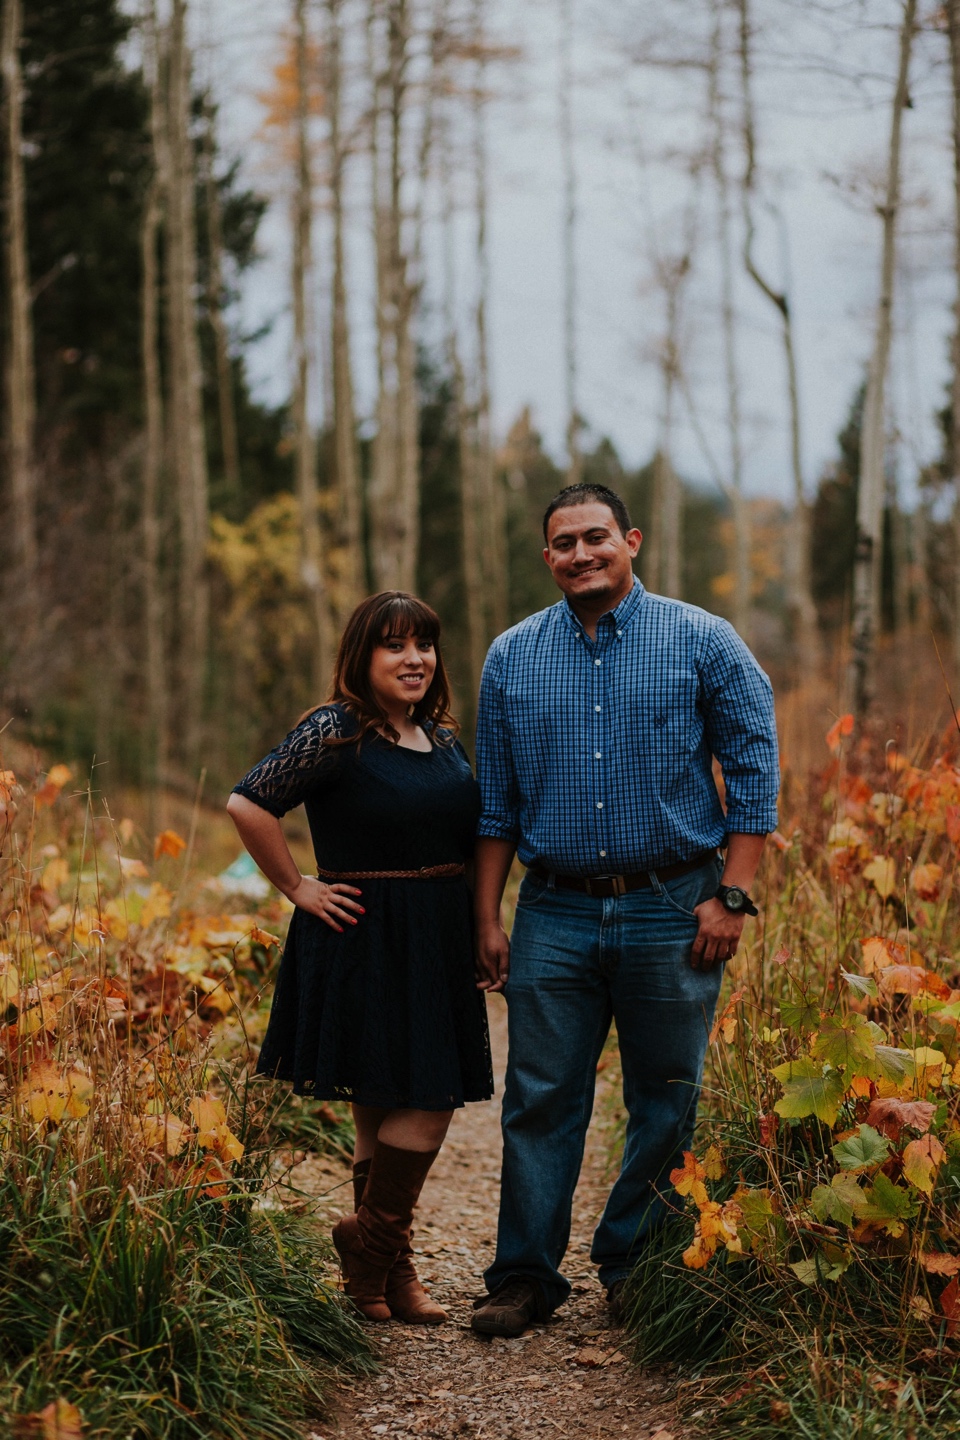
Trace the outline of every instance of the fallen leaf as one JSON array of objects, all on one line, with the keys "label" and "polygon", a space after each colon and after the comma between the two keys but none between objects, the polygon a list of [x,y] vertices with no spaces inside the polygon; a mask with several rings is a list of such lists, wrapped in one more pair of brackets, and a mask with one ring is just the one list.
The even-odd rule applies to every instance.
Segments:
[{"label": "fallen leaf", "polygon": [[939,1252],[925,1252],[920,1255],[920,1263],[923,1269],[932,1274],[955,1276],[960,1274],[960,1256],[951,1255]]},{"label": "fallen leaf", "polygon": [[947,1320],[946,1331],[947,1338],[952,1338],[956,1332],[960,1318],[958,1311],[960,1307],[960,1286],[955,1275],[945,1288],[940,1297],[940,1308]]},{"label": "fallen leaf", "polygon": [[569,1357],[573,1363],[589,1368],[600,1368],[607,1362],[608,1354],[597,1347],[588,1345],[580,1348]]}]

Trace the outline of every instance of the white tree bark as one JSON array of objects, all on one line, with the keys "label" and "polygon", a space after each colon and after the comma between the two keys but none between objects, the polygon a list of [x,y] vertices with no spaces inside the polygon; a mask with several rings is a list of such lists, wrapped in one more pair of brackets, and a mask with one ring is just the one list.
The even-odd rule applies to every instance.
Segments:
[{"label": "white tree bark", "polygon": [[207,216],[209,281],[207,303],[214,343],[221,443],[225,484],[230,496],[239,497],[241,489],[240,461],[228,332],[223,313],[224,290],[222,220],[220,194],[214,169],[217,147],[213,104],[208,102],[206,108],[206,131],[203,151],[204,169],[203,178]]},{"label": "white tree bark", "polygon": [[331,330],[331,367],[333,398],[333,437],[334,475],[337,494],[341,553],[344,558],[338,593],[339,618],[344,621],[366,590],[361,481],[357,451],[356,424],[345,267],[344,223],[344,185],[347,154],[343,130],[342,0],[326,0],[325,68],[329,158],[329,179],[332,219]]},{"label": "white tree bark", "polygon": [[310,153],[309,120],[309,82],[307,56],[306,0],[294,0],[293,13],[295,40],[297,97],[296,124],[296,167],[294,201],[292,276],[294,331],[294,384],[292,404],[295,444],[295,469],[301,531],[301,573],[310,608],[314,633],[312,679],[314,694],[320,699],[326,692],[330,659],[317,463],[316,440],[309,419],[310,352],[308,333],[307,284],[311,270],[313,190]]},{"label": "white tree bark", "polygon": [[169,408],[169,445],[177,484],[180,539],[179,596],[183,748],[188,763],[196,764],[202,743],[209,629],[209,592],[206,563],[209,523],[207,458],[203,418],[203,385],[196,304],[197,260],[195,209],[196,168],[190,126],[191,100],[191,64],[186,32],[186,0],[172,0],[166,47],[169,174],[166,239],[170,403]]},{"label": "white tree bark", "polygon": [[145,77],[150,90],[154,173],[143,214],[141,237],[141,339],[145,422],[141,521],[143,548],[146,729],[144,776],[150,797],[156,797],[166,777],[169,748],[169,694],[163,614],[163,596],[160,564],[161,532],[159,505],[163,466],[163,410],[160,350],[158,244],[161,232],[164,192],[169,175],[165,140],[166,126],[160,77],[157,30],[154,0],[149,1],[144,19]]},{"label": "white tree bark", "polygon": [[581,422],[578,399],[577,297],[577,186],[573,118],[573,28],[572,0],[559,0],[560,46],[558,85],[559,125],[563,179],[563,263],[564,365],[567,420],[566,436],[568,465],[566,483],[571,486],[582,479],[583,462],[580,444]]},{"label": "white tree bark", "polygon": [[377,342],[378,376],[377,429],[372,448],[372,475],[369,491],[372,571],[378,589],[415,589],[419,547],[419,440],[413,325],[417,299],[405,226],[404,195],[408,153],[408,130],[411,5],[408,0],[369,0],[367,26],[369,66],[372,89],[371,164],[377,280]]},{"label": "white tree bark", "polygon": [[805,495],[801,446],[800,398],[791,308],[786,292],[777,289],[761,272],[754,257],[755,226],[753,208],[757,182],[756,131],[752,93],[752,72],[750,0],[737,0],[739,16],[739,53],[742,102],[742,127],[744,166],[741,187],[744,234],[743,254],[746,271],[759,290],[779,312],[787,382],[787,396],[790,421],[790,460],[793,488],[793,504],[787,536],[785,576],[788,608],[791,619],[797,674],[802,681],[815,671],[818,657],[817,618],[811,590],[810,569],[810,509]]},{"label": "white tree bark", "polygon": [[850,689],[855,712],[864,713],[872,703],[875,650],[880,618],[886,437],[885,389],[892,333],[892,318],[896,265],[897,224],[900,205],[902,118],[909,101],[908,83],[911,54],[917,19],[917,0],[904,0],[899,40],[898,72],[891,113],[885,193],[881,214],[883,226],[880,283],[873,347],[868,372],[861,437],[861,465],[858,497],[851,636]]},{"label": "white tree bark", "polygon": [[951,379],[951,428],[949,456],[954,493],[953,508],[954,551],[953,566],[953,645],[955,665],[960,671],[960,0],[946,0],[952,88],[952,135],[954,182],[954,259],[955,279],[954,326],[951,349],[952,374]]},{"label": "white tree bark", "polygon": [[3,0],[2,31],[0,54],[4,86],[4,123],[6,187],[5,204],[5,255],[8,344],[6,372],[7,459],[11,502],[17,622],[23,636],[32,632],[38,619],[37,483],[35,465],[35,386],[33,332],[26,227],[26,208],[22,140],[23,83],[20,56],[22,13],[20,0]]}]

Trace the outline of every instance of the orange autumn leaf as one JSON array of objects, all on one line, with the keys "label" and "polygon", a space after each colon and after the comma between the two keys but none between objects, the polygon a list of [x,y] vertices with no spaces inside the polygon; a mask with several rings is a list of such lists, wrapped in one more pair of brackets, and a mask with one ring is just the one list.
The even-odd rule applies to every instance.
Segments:
[{"label": "orange autumn leaf", "polygon": [[166,855],[176,859],[186,847],[187,842],[176,832],[170,829],[166,829],[156,836],[154,847],[154,858],[158,860],[161,856]]},{"label": "orange autumn leaf", "polygon": [[938,1170],[946,1156],[946,1150],[940,1141],[932,1134],[926,1134],[919,1139],[910,1142],[903,1151],[903,1172],[906,1179],[919,1190],[928,1195],[932,1195]]},{"label": "orange autumn leaf", "polygon": [[920,1254],[920,1263],[923,1269],[929,1273],[955,1277],[960,1271],[960,1257],[940,1252],[925,1252]]},{"label": "orange autumn leaf", "polygon": [[45,782],[37,792],[35,800],[37,808],[52,805],[59,797],[64,786],[70,779],[72,775],[71,769],[63,764],[57,764],[47,774]]},{"label": "orange autumn leaf", "polygon": [[706,1175],[705,1168],[690,1151],[683,1151],[683,1166],[670,1171],[670,1182],[681,1196],[691,1196],[699,1208],[709,1203],[708,1196],[704,1182]]},{"label": "orange autumn leaf", "polygon": [[911,875],[911,886],[920,899],[927,901],[934,901],[939,898],[940,887],[944,874],[942,866],[934,863],[927,863],[915,867]]},{"label": "orange autumn leaf", "polygon": [[960,1288],[957,1277],[955,1275],[945,1288],[940,1297],[940,1308],[946,1319],[946,1334],[948,1338],[952,1338],[956,1332],[960,1318]]},{"label": "orange autumn leaf", "polygon": [[733,992],[722,1012],[715,1020],[709,1036],[709,1043],[713,1045],[722,1032],[725,1042],[731,1044],[735,1036],[737,1025],[736,1008],[747,992],[742,988]]},{"label": "orange autumn leaf", "polygon": [[838,754],[841,748],[842,740],[852,734],[854,726],[854,718],[852,714],[846,714],[839,717],[826,733],[825,739],[828,747],[833,754]]},{"label": "orange autumn leaf", "polygon": [[79,1409],[62,1397],[58,1397],[40,1411],[15,1417],[13,1422],[14,1434],[19,1434],[39,1437],[43,1440],[82,1440],[83,1424]]},{"label": "orange autumn leaf", "polygon": [[862,964],[863,972],[868,975],[890,966],[902,963],[905,959],[904,947],[875,936],[861,941],[863,955]]},{"label": "orange autumn leaf", "polygon": [[244,1152],[244,1146],[227,1127],[225,1108],[220,1100],[209,1094],[203,1097],[196,1097],[190,1102],[189,1109],[197,1129],[197,1140],[202,1149],[215,1149],[224,1159],[239,1160]]},{"label": "orange autumn leaf", "polygon": [[229,1193],[229,1176],[217,1159],[208,1155],[191,1167],[184,1178],[184,1184],[192,1198],[196,1199],[196,1191],[201,1190],[208,1198],[225,1199]]},{"label": "orange autumn leaf", "polygon": [[280,938],[263,929],[258,925],[254,925],[250,932],[249,939],[254,943],[260,944],[267,948],[273,947],[282,948],[282,942]]}]

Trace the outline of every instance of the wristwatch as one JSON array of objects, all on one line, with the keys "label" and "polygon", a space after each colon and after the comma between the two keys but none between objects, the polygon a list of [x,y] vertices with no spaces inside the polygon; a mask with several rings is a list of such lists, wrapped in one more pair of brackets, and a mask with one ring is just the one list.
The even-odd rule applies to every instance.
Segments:
[{"label": "wristwatch", "polygon": [[748,893],[740,887],[720,884],[716,893],[716,897],[727,910],[733,914],[757,916],[759,912]]}]

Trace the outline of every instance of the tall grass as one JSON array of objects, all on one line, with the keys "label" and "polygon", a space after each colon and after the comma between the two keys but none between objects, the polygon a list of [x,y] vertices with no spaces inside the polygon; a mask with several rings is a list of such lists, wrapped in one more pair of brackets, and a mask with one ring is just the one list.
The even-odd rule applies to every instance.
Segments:
[{"label": "tall grass", "polygon": [[62,766],[31,785],[0,765],[0,1154],[0,1436],[36,1433],[58,1403],[62,1430],[113,1437],[300,1437],[304,1418],[319,1411],[334,1367],[369,1368],[372,1359],[362,1328],[331,1283],[330,1246],[311,1219],[286,1212],[270,1194],[278,1167],[267,1092],[249,1077],[275,938],[261,926],[283,918],[273,909],[261,914],[216,914],[217,896],[202,900],[184,872],[182,839],[167,831],[154,846],[68,790],[71,776]]},{"label": "tall grass", "polygon": [[681,1365],[688,1409],[717,1428],[763,1435],[914,1437],[960,1434],[960,978],[956,866],[960,832],[960,774],[954,737],[906,756],[837,725],[827,738],[834,758],[802,784],[787,780],[784,834],[774,838],[762,880],[763,928],[734,968],[713,1034],[695,1151],[674,1174],[673,1217],[645,1252],[630,1281],[630,1330],[640,1359]]}]

